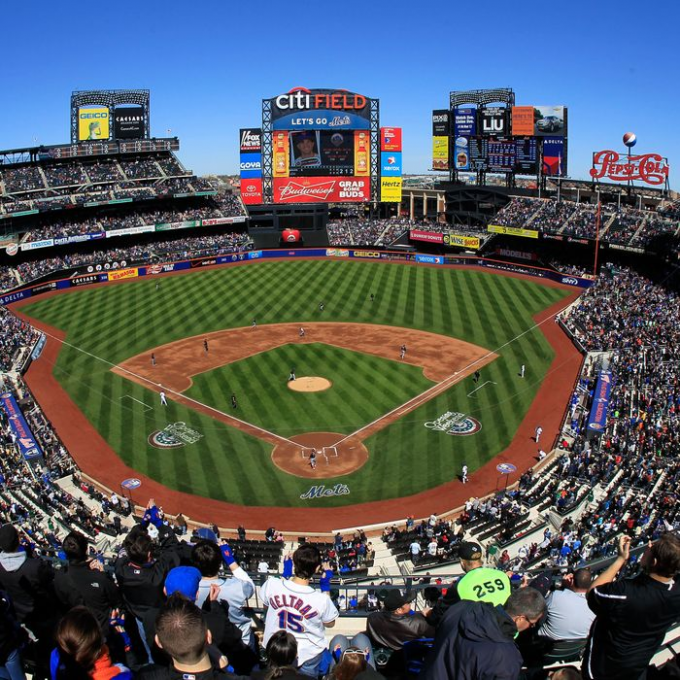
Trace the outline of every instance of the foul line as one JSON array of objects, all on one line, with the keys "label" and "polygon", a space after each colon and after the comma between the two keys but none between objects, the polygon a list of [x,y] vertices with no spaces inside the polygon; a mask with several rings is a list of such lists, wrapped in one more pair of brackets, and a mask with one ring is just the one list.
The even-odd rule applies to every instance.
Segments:
[{"label": "foul line", "polygon": [[468,394],[467,393],[467,397],[471,397],[474,393],[483,387],[487,384],[498,384],[492,381],[484,381],[486,382],[482,384],[476,388]]},{"label": "foul line", "polygon": [[354,432],[342,438],[333,445],[337,446],[395,414],[403,411],[402,415],[406,414],[435,397],[464,378],[464,373],[478,364],[484,361],[527,334],[539,328],[548,321],[554,323],[554,319],[570,307],[574,303],[569,303],[554,314],[547,317],[538,323],[534,324],[524,331],[509,340],[494,350],[492,350],[446,378],[436,385],[369,423],[363,426]]},{"label": "foul line", "polygon": [[[185,400],[223,417],[229,420],[235,421],[247,427],[269,436],[279,441],[291,444],[295,446],[301,446],[298,443],[253,424],[242,420],[219,410],[211,406],[166,387],[162,389],[167,393],[173,395],[181,400]],[[42,332],[48,337],[58,342],[90,357],[112,368],[114,368],[156,388],[163,386],[129,370],[113,363],[86,350],[59,338],[48,332],[43,330]]]}]

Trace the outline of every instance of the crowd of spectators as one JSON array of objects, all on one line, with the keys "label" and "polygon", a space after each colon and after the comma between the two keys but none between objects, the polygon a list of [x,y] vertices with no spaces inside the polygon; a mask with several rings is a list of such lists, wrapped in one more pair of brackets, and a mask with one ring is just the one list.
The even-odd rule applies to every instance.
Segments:
[{"label": "crowd of spectators", "polygon": [[0,310],[0,317],[2,329],[0,333],[0,371],[9,371],[12,367],[16,353],[33,344],[39,333],[29,324],[10,313],[2,307]]},{"label": "crowd of spectators", "polygon": [[412,222],[408,218],[396,217],[385,219],[370,219],[356,215],[351,215],[341,219],[328,221],[327,230],[330,246],[382,246],[387,247],[396,242],[411,229],[428,229],[431,225],[427,223]]}]

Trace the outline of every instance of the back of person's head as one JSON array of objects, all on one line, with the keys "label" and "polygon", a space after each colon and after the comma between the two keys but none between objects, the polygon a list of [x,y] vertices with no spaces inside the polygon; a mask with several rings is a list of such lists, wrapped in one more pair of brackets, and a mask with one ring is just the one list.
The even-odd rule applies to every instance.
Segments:
[{"label": "back of person's head", "polygon": [[304,544],[297,549],[293,554],[294,574],[297,577],[303,579],[311,579],[318,569],[321,564],[321,556],[319,550],[314,546],[310,544]]},{"label": "back of person's head", "polygon": [[267,644],[266,649],[268,661],[268,671],[265,677],[269,680],[280,677],[283,673],[283,669],[288,668],[295,667],[298,647],[295,637],[282,629],[274,633]]},{"label": "back of person's head", "polygon": [[367,662],[365,653],[361,650],[355,647],[349,647],[344,651],[338,664],[333,670],[333,680],[354,680],[356,676],[367,668]]},{"label": "back of person's head", "polygon": [[544,615],[546,607],[546,601],[542,594],[534,588],[530,587],[525,587],[517,590],[510,595],[504,606],[506,613],[510,616],[523,616],[530,620],[537,620]]},{"label": "back of person's head", "polygon": [[0,529],[0,551],[6,553],[17,552],[19,545],[19,535],[13,524],[4,524]]},{"label": "back of person's head", "polygon": [[222,564],[223,560],[221,552],[219,548],[214,542],[207,540],[199,540],[193,548],[191,555],[191,561],[194,566],[200,570],[202,577],[212,577],[217,575]]},{"label": "back of person's head", "polygon": [[576,668],[572,667],[566,667],[553,671],[549,676],[549,680],[582,680],[582,675]]},{"label": "back of person's head", "polygon": [[104,645],[101,629],[94,615],[85,606],[77,606],[69,611],[60,621],[57,627],[55,635],[55,641],[60,654],[60,671],[56,677],[71,678],[88,677],[93,668],[96,661],[102,653]]},{"label": "back of person's head", "polygon": [[73,531],[66,536],[63,541],[62,548],[66,556],[69,561],[85,561],[88,553],[88,542],[85,536],[77,532]]},{"label": "back of person's head", "polygon": [[208,630],[200,609],[178,593],[170,597],[156,620],[156,640],[159,646],[167,652],[175,662],[186,665],[192,665],[198,663],[204,656],[208,642]]},{"label": "back of person's head", "polygon": [[138,564],[142,564],[147,562],[153,546],[153,541],[145,530],[141,527],[135,527],[129,533],[124,542],[124,546],[131,561]]},{"label": "back of person's head", "polygon": [[574,571],[573,584],[573,589],[584,591],[588,590],[592,583],[592,571],[588,568],[582,568]]},{"label": "back of person's head", "polygon": [[680,538],[672,533],[666,533],[653,544],[650,550],[647,562],[648,567],[651,572],[662,577],[671,578],[680,573]]}]

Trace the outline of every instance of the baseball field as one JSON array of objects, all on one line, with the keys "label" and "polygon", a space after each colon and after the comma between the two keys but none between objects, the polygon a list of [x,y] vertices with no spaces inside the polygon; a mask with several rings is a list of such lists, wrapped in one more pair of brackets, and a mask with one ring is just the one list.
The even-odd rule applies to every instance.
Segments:
[{"label": "baseball field", "polygon": [[[248,264],[173,276],[150,277],[121,285],[101,285],[22,304],[21,313],[63,332],[64,339],[51,372],[80,411],[128,467],[175,490],[243,506],[334,507],[409,496],[454,480],[465,463],[472,473],[508,447],[543,382],[555,354],[533,316],[563,301],[570,291],[522,279],[469,270],[366,262],[302,260]],[[315,468],[309,460],[312,449],[317,451]],[[160,392],[166,393],[167,407],[161,403]]]}]

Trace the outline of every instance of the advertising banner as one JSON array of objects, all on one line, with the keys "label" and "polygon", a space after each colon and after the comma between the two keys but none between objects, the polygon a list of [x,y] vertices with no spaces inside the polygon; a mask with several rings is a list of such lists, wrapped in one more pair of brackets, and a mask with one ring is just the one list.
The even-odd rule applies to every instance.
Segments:
[{"label": "advertising banner", "polygon": [[273,154],[272,171],[273,177],[289,177],[289,161],[290,153],[288,132],[277,132],[272,134],[272,150]]},{"label": "advertising banner", "polygon": [[249,179],[245,180],[240,180],[240,186],[241,196],[244,204],[249,205],[262,204],[262,179]]},{"label": "advertising banner", "polygon": [[454,247],[463,247],[472,250],[477,250],[480,248],[481,242],[478,237],[470,237],[448,232],[443,234],[443,244]]},{"label": "advertising banner", "polygon": [[136,268],[131,268],[112,271],[108,272],[108,281],[115,281],[135,278],[139,276],[138,268],[134,267]]},{"label": "advertising banner", "polygon": [[110,135],[109,109],[105,107],[83,107],[78,110],[78,141],[101,140],[108,140]]},{"label": "advertising banner", "polygon": [[370,133],[362,131],[358,131],[354,133],[355,137],[354,154],[354,175],[361,177],[368,177],[370,174]]},{"label": "advertising banner", "polygon": [[0,297],[0,304],[4,306],[5,305],[27,298],[31,296],[31,290],[23,290],[15,293],[9,293],[4,295]]},{"label": "advertising banner", "polygon": [[381,152],[381,163],[382,169],[381,174],[385,177],[398,177],[402,175],[402,152]]},{"label": "advertising banner", "polygon": [[430,264],[444,264],[444,256],[439,256],[420,254],[416,254],[415,259],[416,262]]},{"label": "advertising banner", "polygon": [[366,202],[370,200],[370,178],[354,177],[333,178],[325,177],[299,177],[301,178],[279,179],[273,179],[274,203],[314,203],[337,202]]},{"label": "advertising banner", "polygon": [[42,456],[42,452],[39,445],[35,439],[14,397],[11,393],[3,393],[0,397],[0,403],[7,416],[10,427],[16,438],[15,442],[18,447],[21,454],[25,460],[31,460]]},{"label": "advertising banner", "polygon": [[438,170],[449,170],[449,137],[433,137],[433,169]]},{"label": "advertising banner", "polygon": [[498,225],[487,225],[487,232],[509,235],[537,239],[539,232],[537,231],[520,228]]},{"label": "advertising banner", "polygon": [[545,137],[543,140],[543,160],[542,171],[544,175],[561,177],[567,175],[567,161],[565,151],[565,142],[564,138],[558,137]]},{"label": "advertising banner", "polygon": [[443,243],[443,235],[442,233],[426,231],[422,230],[409,230],[409,239],[415,241],[420,241],[434,243]]},{"label": "advertising banner", "polygon": [[660,185],[668,181],[669,173],[669,167],[667,159],[654,153],[621,157],[616,151],[606,150],[597,152],[593,156],[593,167],[590,171],[591,177],[595,179],[605,178],[612,181],[623,182],[638,180],[650,185]]},{"label": "advertising banner", "polygon": [[567,132],[566,117],[566,108],[563,106],[538,106],[534,108],[534,128],[533,135],[542,137],[550,135],[555,136],[566,136]]},{"label": "advertising banner", "polygon": [[534,106],[515,106],[511,108],[512,113],[511,130],[513,136],[532,136],[534,133]]},{"label": "advertising banner", "polygon": [[402,128],[386,127],[381,129],[381,151],[402,151]]},{"label": "advertising banner", "polygon": [[402,199],[402,193],[403,177],[381,177],[380,201],[385,202],[400,203]]},{"label": "advertising banner", "polygon": [[465,137],[456,137],[454,144],[454,166],[456,170],[470,170],[469,144],[469,140]]},{"label": "advertising banner", "polygon": [[28,251],[48,247],[52,247],[54,244],[54,239],[42,239],[44,240],[35,241],[21,244],[20,248],[23,251]]},{"label": "advertising banner", "polygon": [[247,129],[240,129],[240,153],[261,152],[261,129],[259,128],[255,129],[249,128]]},{"label": "advertising banner", "polygon": [[144,136],[144,108],[141,106],[125,106],[123,107],[118,107],[114,109],[114,139],[142,139]]},{"label": "advertising banner", "polygon": [[226,224],[236,224],[245,223],[246,219],[245,217],[228,217],[224,218],[213,218],[201,220],[201,226],[212,226]]},{"label": "advertising banner", "polygon": [[450,134],[450,111],[446,110],[434,110],[432,113],[432,137],[449,136]]},{"label": "advertising banner", "polygon": [[144,233],[148,233],[156,231],[156,225],[145,225],[143,226],[126,228],[111,230],[106,230],[106,237],[110,238],[118,236],[133,235]]},{"label": "advertising banner", "polygon": [[612,373],[608,370],[603,370],[599,373],[593,397],[593,400],[587,427],[588,432],[597,435],[601,435],[605,429],[607,418],[610,395],[613,383]]},{"label": "advertising banner", "polygon": [[477,135],[477,123],[476,119],[477,111],[475,108],[456,108],[453,113],[454,117],[454,135],[468,137]]},{"label": "advertising banner", "polygon": [[158,224],[154,226],[155,231],[159,232],[164,231],[169,231],[186,228],[196,227],[201,225],[201,220],[189,220],[187,221],[176,222],[170,223],[164,223]]},{"label": "advertising banner", "polygon": [[89,274],[91,275],[79,276],[75,277],[69,280],[69,285],[72,287],[77,287],[85,285],[89,285],[95,283],[108,280],[107,274]]},{"label": "advertising banner", "polygon": [[480,132],[482,135],[503,136],[507,133],[507,109],[500,107],[488,107],[479,111],[479,122]]},{"label": "advertising banner", "polygon": [[370,130],[370,99],[365,96],[344,90],[295,88],[286,93],[270,99],[271,107],[272,130],[319,130],[323,129],[336,130]]},{"label": "advertising banner", "polygon": [[262,154],[258,152],[256,153],[241,153],[240,156],[240,167],[239,167],[241,179],[260,178],[262,175]]}]

